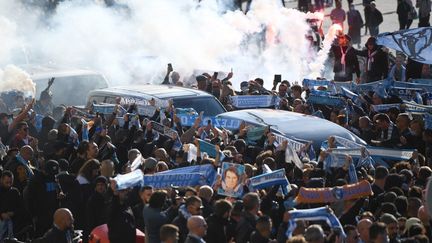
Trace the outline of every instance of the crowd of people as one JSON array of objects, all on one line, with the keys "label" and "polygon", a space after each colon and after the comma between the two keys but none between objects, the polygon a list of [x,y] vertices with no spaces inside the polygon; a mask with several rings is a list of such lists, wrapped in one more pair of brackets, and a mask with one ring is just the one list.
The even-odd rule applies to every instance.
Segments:
[{"label": "crowd of people", "polygon": [[[336,138],[331,136],[318,153],[303,152],[310,144],[296,152],[301,161],[300,165],[285,156],[291,145],[288,141],[276,144],[276,134],[269,129],[264,130],[260,137],[252,141],[249,132],[252,126],[242,123],[238,129],[232,130],[203,123],[202,116],[197,116],[193,126],[183,125],[174,103],[169,103],[167,107],[155,107],[154,115],[146,117],[138,112],[137,104],[121,104],[119,98],[110,114],[94,113],[89,105],[86,110],[54,105],[50,88],[55,79],[48,80],[48,85],[37,100],[29,100],[19,91],[2,97],[0,119],[0,242],[15,238],[22,241],[60,243],[73,241],[78,238],[76,230],[82,230],[83,242],[90,242],[99,236],[90,234],[96,227],[107,224],[109,242],[136,242],[136,229],[144,233],[146,242],[218,242],[256,243],[267,242],[311,243],[326,242],[377,242],[429,242],[432,238],[432,212],[428,212],[425,190],[432,175],[432,128],[427,115],[413,112],[401,103],[407,102],[428,108],[429,98],[427,91],[415,90],[407,96],[391,93],[391,87],[382,88],[375,86],[368,90],[351,89],[352,95],[330,88],[340,83],[372,84],[381,80],[408,82],[414,79],[431,79],[430,66],[404,57],[400,52],[392,59],[388,50],[378,45],[373,35],[367,42],[365,48],[354,49],[351,44],[360,44],[360,31],[363,21],[357,10],[351,8],[348,14],[349,34],[339,34],[330,52],[334,62],[334,82],[318,79],[311,85],[275,78],[270,91],[262,78],[241,82],[239,90],[233,86],[234,72],[223,78],[205,73],[198,75],[192,87],[214,95],[229,112],[238,109],[231,99],[236,96],[268,96],[275,97],[272,109],[319,116],[343,127],[355,134],[367,143],[366,148],[383,148],[393,151],[413,151],[410,157],[388,158],[362,165],[349,155],[341,167],[330,167],[328,159],[336,147]],[[209,164],[217,176],[213,183],[181,187],[174,185],[163,188],[145,185],[119,189],[116,178],[137,171],[149,176],[176,169]],[[311,203],[296,200],[303,189],[341,188],[352,185],[357,181],[367,181],[371,192],[369,196],[329,202]],[[282,168],[290,187],[286,192],[281,184],[258,189],[250,185],[250,179]],[[400,27],[409,28],[413,8],[402,0],[397,2]],[[183,86],[181,75],[170,64],[163,84]],[[244,166],[244,178],[240,179],[235,170],[227,170],[222,176],[219,170],[226,162]],[[341,227],[336,227],[312,211],[324,206],[328,215],[336,216]],[[220,195],[219,188],[242,187],[242,195],[235,197]],[[200,140],[214,145],[218,154],[214,157],[200,151]],[[340,2],[336,0],[336,10],[332,16],[333,23],[343,23],[346,14],[341,12]],[[174,130],[178,137],[167,136],[154,128],[155,122]],[[312,96],[342,100],[342,105],[331,102],[317,102]],[[419,14],[422,24],[429,23],[429,13],[420,9]],[[311,214],[308,220],[295,220],[303,209]],[[189,159],[191,145],[197,147],[196,158]],[[378,25],[369,27],[370,35],[378,34]],[[374,3],[368,3],[369,11],[374,11]],[[428,5],[423,0],[419,0],[418,6]],[[375,21],[367,17],[366,24]]]}]

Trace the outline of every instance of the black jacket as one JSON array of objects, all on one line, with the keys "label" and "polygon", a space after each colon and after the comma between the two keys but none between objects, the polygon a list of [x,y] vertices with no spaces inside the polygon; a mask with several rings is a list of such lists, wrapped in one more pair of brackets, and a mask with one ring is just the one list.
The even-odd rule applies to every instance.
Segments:
[{"label": "black jacket", "polygon": [[221,243],[228,242],[227,233],[226,229],[228,222],[228,220],[218,216],[214,214],[212,214],[212,215],[208,217],[206,221],[208,226],[207,233],[205,237],[206,242],[209,243]]},{"label": "black jacket", "polygon": [[[355,50],[356,54],[360,56],[366,57],[365,69],[367,72],[366,71],[367,78],[366,82],[371,82],[386,79],[388,75],[389,64],[388,59],[388,54],[381,49],[381,47],[377,47],[370,53],[377,52],[370,59],[368,56],[369,52],[366,48],[366,50]],[[370,68],[371,69],[367,70],[367,65],[370,61]]]},{"label": "black jacket", "polygon": [[189,231],[188,232],[187,224],[187,220],[180,212],[179,215],[173,220],[172,224],[176,225],[179,229],[179,241],[177,242],[181,243],[185,242],[187,236]]},{"label": "black jacket", "polygon": [[86,224],[88,232],[90,232],[96,227],[107,223],[107,206],[104,195],[100,194],[101,193],[94,192],[91,196],[87,202],[86,207],[86,219],[87,224]]},{"label": "black jacket", "polygon": [[199,239],[192,236],[188,235],[185,240],[185,243],[201,243],[203,242]]},{"label": "black jacket", "polygon": [[335,74],[334,80],[337,81],[351,81],[352,79],[353,73],[355,73],[357,77],[360,77],[360,71],[359,64],[356,53],[354,49],[350,47],[342,47],[342,51],[346,52],[345,57],[345,70],[343,69],[343,65],[341,62],[342,54],[341,47],[336,45],[334,45],[331,50],[334,56],[334,66],[333,71]]},{"label": "black jacket", "polygon": [[67,239],[67,234],[70,234],[70,238],[71,240],[73,236],[72,232],[64,231],[62,231],[55,227],[52,227],[49,231],[48,230],[44,236],[33,241],[31,242],[34,243],[69,243]]},{"label": "black jacket", "polygon": [[247,212],[243,212],[242,216],[236,227],[237,233],[235,238],[236,242],[237,243],[246,243],[250,240],[250,236],[255,229],[256,224],[257,216],[250,214],[252,213]]},{"label": "black jacket", "polygon": [[369,14],[369,18],[368,25],[372,27],[379,26],[383,21],[383,16],[381,12],[377,9],[373,10],[375,11],[370,11]]},{"label": "black jacket", "polygon": [[135,219],[137,229],[144,233],[145,231],[145,224],[143,214],[143,210],[145,205],[141,202],[137,204],[132,208],[132,209]]},{"label": "black jacket", "polygon": [[270,239],[268,238],[266,238],[259,233],[260,232],[254,231],[251,236],[250,239],[250,243],[266,243],[270,242]]},{"label": "black jacket", "polygon": [[119,197],[115,195],[112,200],[111,211],[109,216],[108,225],[108,233],[109,239],[111,243],[136,243],[136,229],[135,220],[131,209],[128,205],[120,204]]}]

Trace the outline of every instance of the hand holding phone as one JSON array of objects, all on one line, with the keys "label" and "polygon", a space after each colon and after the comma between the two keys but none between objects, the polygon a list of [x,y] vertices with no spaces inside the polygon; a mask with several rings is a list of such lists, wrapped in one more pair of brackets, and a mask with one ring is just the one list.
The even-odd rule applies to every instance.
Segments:
[{"label": "hand holding phone", "polygon": [[275,88],[279,82],[280,83],[282,81],[281,74],[276,74],[274,75],[274,79],[273,84]]}]

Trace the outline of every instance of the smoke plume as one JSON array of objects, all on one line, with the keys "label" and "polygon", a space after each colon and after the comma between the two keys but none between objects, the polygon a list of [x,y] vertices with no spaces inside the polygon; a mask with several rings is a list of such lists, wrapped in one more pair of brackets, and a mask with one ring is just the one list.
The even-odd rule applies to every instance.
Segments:
[{"label": "smoke plume", "polygon": [[88,1],[62,1],[57,7],[56,11],[50,15],[36,7],[20,3],[20,1],[6,0],[0,2],[0,40],[3,44],[0,48],[0,67],[12,63],[19,65],[24,63],[51,64],[62,66],[87,68],[99,71],[108,77],[111,85],[135,83],[161,83],[166,71],[166,64],[171,63],[185,81],[195,70],[215,70],[228,72],[232,67],[234,71],[234,88],[239,89],[239,82],[258,77],[264,78],[266,87],[271,88],[274,74],[282,74],[283,79],[291,81],[300,81],[305,77],[320,71],[328,52],[318,55],[310,46],[310,42],[305,37],[311,30],[305,19],[320,14],[305,14],[293,9],[284,9],[278,1],[254,0],[247,15],[239,11],[231,11],[230,7],[217,0],[204,0],[199,3],[194,0],[163,0],[151,1],[133,0],[121,1],[122,5],[109,8],[100,3]]},{"label": "smoke plume", "polygon": [[30,96],[35,97],[36,88],[34,83],[27,72],[13,65],[7,65],[4,70],[0,70],[0,92],[5,92],[15,90],[21,91],[25,94]]}]

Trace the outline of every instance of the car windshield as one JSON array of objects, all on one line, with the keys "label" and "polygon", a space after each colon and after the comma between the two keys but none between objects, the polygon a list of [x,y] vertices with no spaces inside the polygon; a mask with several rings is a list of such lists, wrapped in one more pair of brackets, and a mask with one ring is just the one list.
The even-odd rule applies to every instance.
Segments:
[{"label": "car windshield", "polygon": [[213,97],[193,97],[195,98],[174,99],[174,106],[177,108],[194,108],[197,112],[204,111],[204,114],[208,116],[215,116],[224,112],[225,112],[225,110],[219,101],[218,101]]},{"label": "car windshield", "polygon": [[[54,82],[50,90],[52,91],[53,95],[53,100],[52,100],[55,105],[65,104],[66,105],[85,105],[88,92],[92,90],[102,88],[106,88],[107,86],[106,80],[100,75],[95,74],[93,75],[84,75],[61,77],[56,77]],[[48,83],[48,79],[39,79],[34,81],[36,84],[36,98],[39,99],[41,92],[46,88]]]}]

